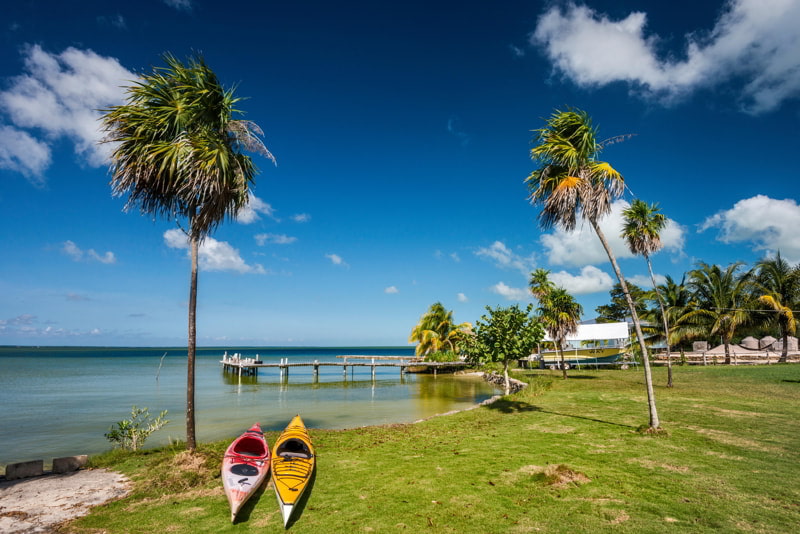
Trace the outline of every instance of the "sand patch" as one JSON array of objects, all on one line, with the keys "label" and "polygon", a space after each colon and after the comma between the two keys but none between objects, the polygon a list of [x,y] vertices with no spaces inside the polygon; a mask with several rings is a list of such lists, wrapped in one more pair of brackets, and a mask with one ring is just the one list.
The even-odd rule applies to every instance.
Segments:
[{"label": "sand patch", "polygon": [[0,532],[7,534],[50,533],[57,524],[88,514],[90,508],[124,496],[130,491],[128,479],[122,474],[102,469],[92,469],[57,475],[48,475],[27,479],[0,482]]}]

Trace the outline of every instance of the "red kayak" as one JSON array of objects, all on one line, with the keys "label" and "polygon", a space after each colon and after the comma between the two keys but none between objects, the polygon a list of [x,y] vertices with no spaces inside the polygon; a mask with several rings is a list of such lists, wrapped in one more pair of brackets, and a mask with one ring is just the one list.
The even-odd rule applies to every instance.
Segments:
[{"label": "red kayak", "polygon": [[222,464],[221,471],[223,486],[231,508],[231,522],[235,521],[238,511],[249,498],[262,484],[270,471],[270,450],[260,426],[257,422],[250,429],[234,440],[226,450]]}]

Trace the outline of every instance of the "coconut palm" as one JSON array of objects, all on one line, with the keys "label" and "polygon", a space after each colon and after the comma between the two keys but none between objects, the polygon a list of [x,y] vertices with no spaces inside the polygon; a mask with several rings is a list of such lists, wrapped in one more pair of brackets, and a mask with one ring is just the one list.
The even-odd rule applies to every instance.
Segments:
[{"label": "coconut palm", "polygon": [[603,147],[619,139],[613,138],[604,142],[597,142],[597,133],[587,113],[579,110],[554,111],[543,128],[536,130],[535,145],[531,152],[531,158],[540,166],[525,179],[530,192],[529,199],[533,205],[542,205],[538,223],[543,230],[557,226],[567,231],[575,230],[579,218],[589,222],[603,245],[626,297],[641,350],[649,408],[649,425],[652,430],[660,427],[652,383],[651,369],[639,319],[625,281],[612,250],[599,225],[599,221],[611,211],[611,202],[622,194],[624,187],[623,176],[608,163],[597,159]]},{"label": "coconut palm", "polygon": [[580,319],[583,312],[582,306],[575,301],[574,297],[561,287],[552,287],[538,298],[540,304],[538,309],[540,319],[546,331],[555,344],[560,358],[563,378],[567,379],[567,369],[563,351],[563,347],[566,341],[566,337],[577,332]]},{"label": "coconut palm", "polygon": [[778,252],[775,257],[762,259],[756,266],[757,272],[755,284],[759,302],[775,312],[783,343],[780,362],[786,362],[788,354],[788,337],[795,334],[797,327],[797,321],[793,313],[792,308],[800,305],[800,265],[793,267]]},{"label": "coconut palm", "polygon": [[669,327],[663,300],[660,295],[650,259],[650,255],[659,251],[663,246],[660,237],[661,231],[665,228],[667,221],[666,216],[660,212],[656,203],[649,204],[640,199],[634,199],[628,208],[623,211],[624,222],[621,234],[632,253],[643,256],[646,261],[657,301],[660,309],[665,335],[668,376],[667,387],[673,387],[673,376],[671,362],[670,346],[668,333]]},{"label": "coconut palm", "polygon": [[264,133],[254,123],[232,118],[241,112],[234,107],[239,100],[230,89],[225,89],[201,57],[193,57],[185,64],[166,53],[164,67],[157,67],[126,89],[126,103],[106,110],[101,122],[108,136],[103,141],[114,143],[111,168],[111,185],[114,196],[127,196],[126,209],[137,208],[143,213],[183,221],[191,251],[191,272],[189,298],[187,401],[187,449],[196,448],[194,408],[194,375],[196,348],[196,319],[198,252],[201,241],[227,218],[233,218],[248,203],[249,191],[257,171],[254,163],[242,150],[254,151],[275,160],[258,137]]},{"label": "coconut palm", "polygon": [[557,286],[549,279],[549,270],[542,268],[538,268],[531,273],[529,284],[530,291],[537,300],[540,300]]},{"label": "coconut palm", "polygon": [[698,262],[698,268],[689,272],[689,284],[697,307],[685,314],[680,320],[687,330],[694,335],[706,334],[710,336],[720,336],[724,347],[726,365],[731,363],[730,345],[737,328],[746,324],[750,319],[748,307],[751,297],[753,271],[739,272],[742,262],[731,263],[724,271],[719,266]]},{"label": "coconut palm", "polygon": [[423,356],[440,351],[446,348],[455,353],[457,342],[471,330],[471,324],[466,322],[457,325],[453,323],[453,312],[446,309],[439,301],[430,306],[428,310],[420,319],[419,323],[413,328],[409,338],[409,343],[418,342],[415,352],[418,356]]}]

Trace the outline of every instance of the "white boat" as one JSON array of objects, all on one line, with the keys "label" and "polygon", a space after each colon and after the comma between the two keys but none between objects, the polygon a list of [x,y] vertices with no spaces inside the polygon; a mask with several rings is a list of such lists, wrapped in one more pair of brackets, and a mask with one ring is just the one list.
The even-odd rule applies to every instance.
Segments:
[{"label": "white boat", "polygon": [[[567,336],[565,345],[562,350],[566,367],[588,365],[610,365],[619,363],[623,358],[629,344],[629,335],[628,324],[624,322],[607,323],[581,324],[575,334]],[[530,366],[561,368],[561,356],[557,350],[544,350],[533,354],[524,361]],[[546,334],[545,341],[554,342]]]}]

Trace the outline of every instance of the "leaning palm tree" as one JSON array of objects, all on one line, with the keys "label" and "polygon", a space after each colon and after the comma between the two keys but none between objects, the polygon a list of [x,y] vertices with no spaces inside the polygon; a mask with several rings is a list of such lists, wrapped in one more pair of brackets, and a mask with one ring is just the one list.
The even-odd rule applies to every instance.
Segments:
[{"label": "leaning palm tree", "polygon": [[544,126],[536,131],[536,145],[531,151],[531,158],[539,164],[539,168],[533,171],[526,180],[530,193],[529,199],[533,205],[542,205],[538,223],[543,230],[557,226],[567,231],[575,230],[579,218],[589,222],[603,245],[626,297],[641,350],[649,409],[649,428],[654,430],[660,427],[653,388],[649,359],[639,319],[625,281],[612,250],[599,225],[599,221],[611,211],[611,201],[623,193],[624,181],[620,173],[608,163],[597,159],[603,147],[620,139],[616,137],[603,142],[597,142],[597,133],[587,112],[569,109],[565,111],[556,110]]},{"label": "leaning palm tree", "polygon": [[757,272],[755,284],[759,302],[776,313],[777,320],[783,342],[782,350],[779,362],[786,362],[788,355],[788,338],[796,332],[797,322],[792,309],[800,304],[800,265],[793,267],[778,252],[775,257],[762,259],[756,266]]},{"label": "leaning palm tree", "polygon": [[540,320],[548,334],[555,344],[560,358],[563,378],[567,379],[567,368],[564,356],[563,349],[567,336],[576,333],[583,310],[581,305],[575,301],[574,297],[561,287],[552,287],[538,298],[540,304],[538,309]]},{"label": "leaning palm tree", "polygon": [[669,337],[669,326],[663,299],[660,295],[650,259],[650,255],[659,251],[663,246],[660,237],[661,232],[666,226],[667,218],[659,209],[657,203],[649,204],[640,199],[634,199],[628,208],[623,211],[624,222],[621,234],[632,253],[643,256],[646,261],[653,286],[654,292],[660,309],[665,335],[668,374],[667,387],[673,387],[673,374],[672,370]]},{"label": "leaning palm tree", "polygon": [[704,332],[711,336],[720,336],[724,347],[726,365],[731,363],[730,345],[737,329],[749,322],[751,318],[748,307],[752,297],[752,270],[740,273],[741,262],[731,264],[724,270],[717,265],[710,265],[699,261],[698,268],[689,272],[689,282],[697,308],[685,314],[680,320],[685,326],[694,325],[693,332],[696,335]]},{"label": "leaning palm tree", "polygon": [[101,122],[108,136],[103,141],[114,143],[111,168],[111,185],[114,196],[127,196],[126,209],[137,207],[142,213],[183,221],[191,251],[191,272],[189,298],[187,401],[186,415],[187,449],[196,448],[194,397],[198,252],[201,241],[226,219],[234,218],[248,202],[249,190],[257,170],[252,160],[242,150],[254,151],[275,160],[258,137],[264,133],[254,123],[232,118],[240,112],[234,107],[239,100],[231,89],[225,89],[201,57],[192,58],[185,64],[169,54],[164,54],[165,67],[157,67],[126,89],[126,103],[106,110]]},{"label": "leaning palm tree", "polygon": [[456,353],[456,344],[467,332],[471,331],[471,324],[466,322],[456,325],[453,321],[453,312],[445,308],[439,301],[430,306],[428,310],[420,319],[419,323],[413,328],[409,338],[409,343],[418,342],[415,352],[420,357],[446,349]]}]

